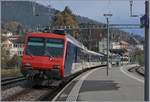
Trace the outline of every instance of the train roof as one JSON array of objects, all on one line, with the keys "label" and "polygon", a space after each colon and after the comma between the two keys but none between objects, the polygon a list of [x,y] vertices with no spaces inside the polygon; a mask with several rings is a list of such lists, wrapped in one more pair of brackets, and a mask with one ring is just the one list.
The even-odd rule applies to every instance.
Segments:
[{"label": "train roof", "polygon": [[71,36],[70,35],[66,35],[68,41],[69,41],[78,47],[84,50],[85,53],[88,53],[93,55],[104,56],[104,54],[95,52],[87,49],[84,45]]},{"label": "train roof", "polygon": [[[49,37],[50,35],[54,37],[55,36],[56,37],[65,38],[70,42],[77,46],[78,47],[82,49],[87,49],[83,44],[78,41],[70,35],[66,34],[61,34],[57,33],[59,34],[55,33],[59,31],[55,31],[51,33],[43,32],[28,32],[27,35],[28,36],[43,37]],[[62,31],[61,33],[63,33]]]},{"label": "train roof", "polygon": [[49,36],[53,37],[57,37],[64,38],[66,36],[64,35],[52,33],[40,32],[28,32],[27,35],[28,36],[41,37],[51,37]]},{"label": "train roof", "polygon": [[68,41],[72,43],[78,47],[82,49],[87,49],[83,44],[78,41],[70,35],[67,34],[66,37]]},{"label": "train roof", "polygon": [[105,55],[92,51],[88,50],[88,53],[90,53],[94,55],[103,56]]},{"label": "train roof", "polygon": [[69,41],[78,47],[84,50],[85,53],[89,53],[94,55],[103,56],[105,55],[92,51],[88,50],[84,45],[71,36],[70,35],[66,35],[68,41]]}]

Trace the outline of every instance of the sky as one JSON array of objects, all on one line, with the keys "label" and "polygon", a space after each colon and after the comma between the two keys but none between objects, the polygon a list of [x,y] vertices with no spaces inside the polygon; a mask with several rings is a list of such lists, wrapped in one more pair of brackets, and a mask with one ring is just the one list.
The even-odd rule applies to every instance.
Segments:
[{"label": "sky", "polygon": [[[133,0],[133,14],[135,15],[139,15],[139,17],[130,17],[130,11],[129,0],[33,0],[35,1],[42,4],[48,6],[46,5],[51,5],[51,7],[57,9],[61,11],[63,10],[65,6],[69,6],[73,13],[82,16],[87,17],[100,22],[106,23],[106,19],[103,15],[107,13],[111,13],[113,15],[110,19],[110,23],[113,24],[139,24],[140,22],[140,18],[144,13],[144,0]],[[131,33],[137,34],[143,36],[144,36],[144,29],[129,29],[131,30],[124,29],[127,31]]]}]

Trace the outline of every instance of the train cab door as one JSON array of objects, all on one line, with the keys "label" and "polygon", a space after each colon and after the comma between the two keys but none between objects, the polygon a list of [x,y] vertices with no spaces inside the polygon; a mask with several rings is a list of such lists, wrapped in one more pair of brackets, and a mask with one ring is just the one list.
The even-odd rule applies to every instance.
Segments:
[{"label": "train cab door", "polygon": [[70,75],[72,70],[72,66],[75,60],[75,47],[72,43],[68,42],[67,45],[66,53],[65,60],[64,74],[64,76],[69,76]]}]

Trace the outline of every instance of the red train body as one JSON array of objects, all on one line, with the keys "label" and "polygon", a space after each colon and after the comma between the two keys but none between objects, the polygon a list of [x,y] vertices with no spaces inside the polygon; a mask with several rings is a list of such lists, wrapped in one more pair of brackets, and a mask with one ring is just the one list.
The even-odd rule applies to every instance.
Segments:
[{"label": "red train body", "polygon": [[[49,79],[62,79],[84,69],[88,67],[95,66],[98,64],[100,65],[100,60],[103,55],[88,50],[79,42],[72,37],[68,35],[62,34],[47,33],[39,32],[31,32],[33,33],[28,33],[25,40],[25,46],[23,54],[22,65],[21,72],[29,79]],[[84,61],[84,65],[83,63]]]},{"label": "red train body", "polygon": [[[45,73],[46,71],[49,72],[54,71],[58,71],[58,73],[57,74],[61,76],[58,76],[64,78],[63,68],[64,70],[64,64],[66,45],[66,40],[65,35],[54,34],[50,33],[43,33],[39,32],[41,33],[28,33],[26,37],[25,46],[23,55],[22,66],[22,72],[26,75],[30,73],[33,74],[38,74],[38,71],[37,73],[33,73],[34,71],[36,72],[37,70]],[[47,48],[45,47],[49,47],[49,48],[53,47],[53,51],[60,49],[63,53],[60,54],[60,56],[56,56],[56,54],[51,55],[47,54],[45,54],[47,52],[45,52]],[[42,50],[44,51],[39,51],[39,54],[37,53],[38,51],[36,50]],[[53,40],[50,42],[48,42],[48,40]],[[29,48],[30,46],[34,48]],[[35,54],[33,50],[37,51],[35,52]],[[30,50],[31,50],[31,52],[27,51]],[[58,48],[56,47],[60,47],[61,48]],[[59,42],[59,41],[63,41],[61,42]],[[31,71],[33,72],[28,72]],[[53,76],[48,76],[51,77]],[[47,43],[46,41],[47,39]],[[58,41],[57,43],[57,39]],[[55,46],[56,48],[55,50]],[[42,52],[43,54],[41,54]],[[38,47],[40,48],[37,48]]]}]

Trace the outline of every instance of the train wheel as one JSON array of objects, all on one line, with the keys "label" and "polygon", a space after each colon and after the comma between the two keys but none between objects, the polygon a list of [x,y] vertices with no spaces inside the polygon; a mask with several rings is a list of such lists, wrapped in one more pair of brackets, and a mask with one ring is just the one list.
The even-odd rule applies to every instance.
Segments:
[{"label": "train wheel", "polygon": [[35,84],[33,80],[26,80],[24,87],[29,88],[31,88],[35,86]]}]

